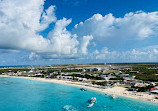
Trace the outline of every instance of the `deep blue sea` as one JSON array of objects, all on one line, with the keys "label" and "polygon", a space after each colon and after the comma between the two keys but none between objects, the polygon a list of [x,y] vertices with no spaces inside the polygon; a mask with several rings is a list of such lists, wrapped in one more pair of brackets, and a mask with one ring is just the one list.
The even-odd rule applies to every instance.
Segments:
[{"label": "deep blue sea", "polygon": [[18,67],[26,67],[31,65],[16,65],[14,66],[0,66],[0,68],[5,68]]},{"label": "deep blue sea", "polygon": [[[0,111],[158,111],[158,104],[149,103],[120,97],[116,99],[112,99],[111,97],[102,93],[97,92],[88,90],[89,91],[80,91],[78,87],[74,87],[70,86],[44,82],[37,81],[25,79],[13,78],[0,78]],[[88,108],[89,101],[91,97],[96,97],[97,99],[97,103],[92,107]]]}]

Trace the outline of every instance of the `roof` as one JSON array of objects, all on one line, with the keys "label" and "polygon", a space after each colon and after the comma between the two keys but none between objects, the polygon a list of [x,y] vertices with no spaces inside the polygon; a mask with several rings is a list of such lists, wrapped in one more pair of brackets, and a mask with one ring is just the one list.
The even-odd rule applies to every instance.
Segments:
[{"label": "roof", "polygon": [[156,89],[158,89],[158,86],[155,86]]},{"label": "roof", "polygon": [[158,93],[158,90],[152,90],[151,93]]}]

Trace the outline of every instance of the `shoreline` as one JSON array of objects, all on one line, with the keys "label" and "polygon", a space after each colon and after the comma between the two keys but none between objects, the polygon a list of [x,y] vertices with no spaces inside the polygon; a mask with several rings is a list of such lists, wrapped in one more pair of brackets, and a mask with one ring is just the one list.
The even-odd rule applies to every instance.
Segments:
[{"label": "shoreline", "polygon": [[92,85],[88,83],[78,82],[74,82],[66,80],[49,79],[43,78],[32,77],[28,77],[12,76],[4,75],[0,75],[0,77],[9,77],[20,78],[33,80],[47,82],[60,84],[74,86],[74,87],[78,87],[93,90],[99,92],[106,93],[104,94],[114,95],[112,94],[119,96],[127,98],[129,98],[142,101],[156,103],[158,104],[158,99],[154,99],[155,95],[152,95],[146,94],[142,92],[140,92],[134,93],[126,90],[126,88],[116,86],[112,88],[105,89],[97,88],[97,85]]}]

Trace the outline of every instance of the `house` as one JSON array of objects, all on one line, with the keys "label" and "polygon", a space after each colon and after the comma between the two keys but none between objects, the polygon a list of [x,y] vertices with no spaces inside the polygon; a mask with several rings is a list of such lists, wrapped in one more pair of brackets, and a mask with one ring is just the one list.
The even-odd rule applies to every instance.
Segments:
[{"label": "house", "polygon": [[135,83],[135,86],[142,87],[150,85],[147,83]]},{"label": "house", "polygon": [[130,71],[130,73],[139,73],[139,71]]},{"label": "house", "polygon": [[78,78],[78,81],[86,81],[88,79],[86,78]]},{"label": "house", "polygon": [[157,76],[158,76],[158,73],[154,74]]}]

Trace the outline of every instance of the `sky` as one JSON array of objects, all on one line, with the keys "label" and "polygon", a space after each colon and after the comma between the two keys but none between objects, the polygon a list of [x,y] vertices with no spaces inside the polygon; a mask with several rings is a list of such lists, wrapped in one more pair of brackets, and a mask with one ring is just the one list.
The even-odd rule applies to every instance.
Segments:
[{"label": "sky", "polygon": [[147,62],[158,62],[158,0],[86,0],[0,0],[0,66],[21,65],[34,65],[67,64],[94,63],[102,63]]}]

